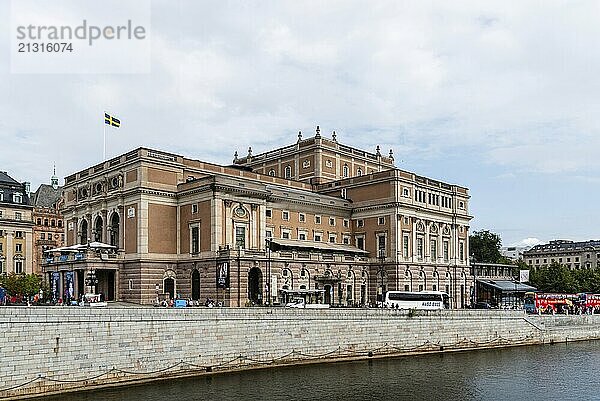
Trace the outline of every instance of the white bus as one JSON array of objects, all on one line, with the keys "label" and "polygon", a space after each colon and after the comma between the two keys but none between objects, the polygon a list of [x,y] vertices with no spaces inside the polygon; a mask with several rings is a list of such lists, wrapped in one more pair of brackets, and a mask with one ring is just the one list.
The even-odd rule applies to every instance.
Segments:
[{"label": "white bus", "polygon": [[387,291],[385,298],[385,307],[397,309],[417,309],[428,310],[449,309],[449,298],[447,293],[438,291],[404,292],[406,291]]}]

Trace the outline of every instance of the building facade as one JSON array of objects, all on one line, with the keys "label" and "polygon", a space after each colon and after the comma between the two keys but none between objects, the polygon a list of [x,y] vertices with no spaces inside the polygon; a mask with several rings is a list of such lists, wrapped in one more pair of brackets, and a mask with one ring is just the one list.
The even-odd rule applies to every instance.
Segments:
[{"label": "building facade", "polygon": [[600,241],[596,240],[577,242],[569,240],[554,240],[546,244],[540,244],[523,253],[523,259],[527,265],[533,268],[547,267],[553,263],[557,263],[565,266],[571,269],[577,270],[583,268],[596,268],[600,267]]},{"label": "building facade", "polygon": [[41,184],[37,190],[30,195],[30,202],[33,207],[33,242],[34,246],[33,257],[33,269],[34,273],[38,274],[42,273],[42,263],[45,258],[44,253],[46,250],[64,246],[65,242],[65,237],[62,213],[60,211],[62,189],[59,185],[58,179],[55,172],[51,179],[51,184]]},{"label": "building facade", "polygon": [[[464,307],[470,303],[473,282],[468,263],[469,197],[467,188],[444,183],[394,168],[391,159],[341,146],[335,139],[323,139],[318,132],[315,137],[297,142],[268,163],[267,156],[259,162],[253,157],[234,160],[233,166],[221,166],[151,149],[140,148],[65,178],[63,215],[65,220],[67,245],[84,244],[93,241],[114,245],[117,251],[104,253],[100,251],[58,255],[43,266],[49,277],[64,285],[67,272],[74,275],[78,291],[86,290],[90,275],[98,280],[97,290],[105,293],[108,298],[148,304],[162,294],[201,300],[210,298],[229,306],[282,303],[290,291],[317,291],[326,303],[348,306],[372,304],[387,290],[441,290],[449,293],[453,307]],[[328,154],[328,147],[347,149],[357,153],[355,159],[335,148]],[[319,166],[336,166],[326,174]],[[313,169],[305,174],[299,172],[303,165]]]},{"label": "building facade", "polygon": [[32,213],[33,207],[29,205],[29,183],[19,183],[4,172],[0,172],[0,273],[24,273],[29,274],[33,273],[33,230]]}]

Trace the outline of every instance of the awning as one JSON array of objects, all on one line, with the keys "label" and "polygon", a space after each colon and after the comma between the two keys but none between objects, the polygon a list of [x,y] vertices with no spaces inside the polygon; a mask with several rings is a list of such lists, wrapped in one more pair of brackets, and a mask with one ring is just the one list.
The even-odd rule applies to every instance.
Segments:
[{"label": "awning", "polygon": [[303,240],[281,239],[272,238],[270,242],[280,247],[286,248],[311,249],[315,249],[320,251],[345,253],[364,254],[368,254],[368,252],[353,246],[348,245],[336,244],[325,242],[307,241]]},{"label": "awning", "polygon": [[523,292],[536,291],[536,288],[513,280],[503,280],[481,279],[477,279],[476,281],[484,285],[494,288],[503,292]]}]

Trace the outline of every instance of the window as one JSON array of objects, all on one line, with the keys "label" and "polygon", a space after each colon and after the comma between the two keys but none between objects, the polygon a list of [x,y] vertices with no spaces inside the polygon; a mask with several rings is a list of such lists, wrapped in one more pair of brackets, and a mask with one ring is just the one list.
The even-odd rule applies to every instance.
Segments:
[{"label": "window", "polygon": [[343,239],[343,244],[345,245],[349,245],[350,243],[350,238],[348,236],[344,236]]},{"label": "window", "polygon": [[329,225],[331,226],[335,226],[335,218],[331,217],[329,219]]},{"label": "window", "polygon": [[410,192],[408,188],[403,188],[403,196],[406,197],[410,197]]},{"label": "window", "polygon": [[272,209],[266,209],[265,214],[267,218],[271,218],[272,216]]},{"label": "window", "polygon": [[364,227],[364,220],[360,219],[358,220],[357,221],[357,227]]},{"label": "window", "polygon": [[319,242],[321,242],[322,238],[322,235],[320,234],[314,234],[314,241]]},{"label": "window", "polygon": [[271,238],[273,237],[272,232],[271,230],[266,230],[265,237],[267,238]]},{"label": "window", "polygon": [[386,235],[384,234],[379,234],[377,238],[377,242],[378,256],[383,255],[381,254],[385,255],[386,247]]},{"label": "window", "polygon": [[443,243],[443,255],[444,261],[448,261],[449,259],[449,242],[448,240],[444,240]]},{"label": "window", "polygon": [[49,224],[49,223],[48,219],[44,219],[44,226],[48,226]]},{"label": "window", "polygon": [[430,245],[431,259],[433,261],[437,259],[437,240],[433,239],[430,241]]},{"label": "window", "polygon": [[15,252],[17,253],[21,253],[22,251],[22,244],[15,244]]},{"label": "window", "polygon": [[586,258],[589,259],[590,259],[590,254],[588,254],[590,253],[586,254]]},{"label": "window", "polygon": [[306,221],[306,217],[304,213],[299,213],[299,222],[304,222]]},{"label": "window", "polygon": [[290,239],[290,231],[287,229],[282,229],[281,233],[282,237],[282,239]]},{"label": "window", "polygon": [[571,258],[569,256],[566,260],[567,262],[571,262]]},{"label": "window", "polygon": [[306,233],[304,232],[300,232],[298,235],[299,240],[306,240]]},{"label": "window", "polygon": [[275,171],[274,169],[270,169],[268,173],[269,176],[275,176]]},{"label": "window", "polygon": [[21,231],[15,231],[15,238],[23,238],[23,232]]},{"label": "window", "polygon": [[464,261],[464,242],[460,242],[459,247],[459,255],[460,261]]},{"label": "window", "polygon": [[288,271],[285,267],[283,270],[282,268],[282,275],[283,277],[287,277],[288,275]]},{"label": "window", "polygon": [[14,193],[13,196],[13,202],[16,203],[22,203],[22,194],[18,193]]},{"label": "window", "polygon": [[235,247],[238,248],[245,249],[245,227],[243,226],[236,226],[235,229]]},{"label": "window", "polygon": [[315,224],[321,224],[321,216],[319,215],[315,215]]},{"label": "window", "polygon": [[364,237],[357,237],[356,240],[356,247],[362,250],[364,250]]},{"label": "window", "polygon": [[378,225],[385,225],[385,217],[379,217],[378,220]]},{"label": "window", "polygon": [[329,242],[332,243],[336,243],[336,235],[334,234],[330,234],[329,237]]},{"label": "window", "polygon": [[41,233],[40,235],[40,239],[42,240],[45,240],[46,236],[45,233]]},{"label": "window", "polygon": [[305,169],[310,167],[310,160],[304,160],[302,164],[302,167]]},{"label": "window", "polygon": [[51,222],[50,226],[53,227],[55,227],[56,223],[54,219],[52,219]]},{"label": "window", "polygon": [[22,260],[15,260],[14,264],[15,272],[15,273],[19,274],[22,274],[23,272],[23,264]]},{"label": "window", "polygon": [[347,165],[345,164],[343,167],[343,177],[346,178],[349,176],[349,169]]},{"label": "window", "polygon": [[65,239],[65,235],[63,234],[61,234],[61,241],[64,241]]},{"label": "window", "polygon": [[575,257],[575,262],[579,262],[579,257]]},{"label": "window", "polygon": [[348,219],[344,219],[343,222],[343,227],[348,228],[349,226],[349,221]]},{"label": "window", "polygon": [[128,290],[133,290],[133,279],[129,279],[128,282]]},{"label": "window", "polygon": [[192,206],[191,210],[192,214],[194,214],[198,213],[198,205],[196,204],[192,204]]},{"label": "window", "polygon": [[285,167],[284,172],[284,177],[287,179],[291,178],[292,175],[291,170],[291,165],[290,167],[289,165]]},{"label": "window", "polygon": [[362,176],[363,174],[363,170],[360,168],[358,168],[357,171],[357,176]]},{"label": "window", "polygon": [[[41,225],[41,218],[37,218],[36,224],[39,225]],[[0,215],[1,217],[1,213],[0,211]]]},{"label": "window", "polygon": [[58,220],[58,227],[61,228],[63,227],[63,223],[62,220]]},{"label": "window", "polygon": [[306,270],[303,268],[300,273],[301,278],[302,277],[306,277]]},{"label": "window", "polygon": [[22,220],[22,213],[20,212],[15,212],[15,220]]},{"label": "window", "polygon": [[342,188],[340,194],[341,198],[346,199],[347,197],[347,190],[346,188]]},{"label": "window", "polygon": [[417,256],[420,258],[424,257],[423,256],[423,238],[419,237],[418,239],[417,237]]},{"label": "window", "polygon": [[289,211],[282,211],[282,219],[286,221],[289,221]]},{"label": "window", "polygon": [[194,225],[196,226],[192,226],[190,231],[191,245],[190,244],[191,253],[195,254],[199,252],[199,245],[200,241],[199,236],[200,235],[199,230],[199,225]]},{"label": "window", "polygon": [[465,204],[464,201],[460,201],[459,204],[459,209],[463,209],[465,208]]},{"label": "window", "polygon": [[409,236],[405,234],[404,236],[403,234],[403,254],[404,258],[408,258],[409,256]]}]

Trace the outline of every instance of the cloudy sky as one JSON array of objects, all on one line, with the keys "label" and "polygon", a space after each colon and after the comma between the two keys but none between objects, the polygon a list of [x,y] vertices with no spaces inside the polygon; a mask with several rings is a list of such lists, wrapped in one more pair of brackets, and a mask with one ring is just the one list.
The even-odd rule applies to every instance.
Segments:
[{"label": "cloudy sky", "polygon": [[[0,168],[18,180],[32,182],[32,188],[49,181],[54,162],[60,178],[102,160],[102,112],[109,109],[122,120],[122,128],[108,132],[108,157],[144,145],[208,161],[229,164],[236,149],[243,155],[251,145],[255,153],[295,142],[298,130],[313,136],[316,124],[328,135],[335,129],[340,142],[368,150],[393,148],[397,167],[471,188],[472,230],[487,229],[500,233],[505,245],[559,238],[581,240],[600,238],[600,218],[594,206],[600,198],[600,45],[600,3],[593,1],[471,1],[209,1],[151,1],[150,74],[14,74],[10,67],[10,2],[0,2],[0,124]],[[114,15],[116,25],[129,17]]]}]

